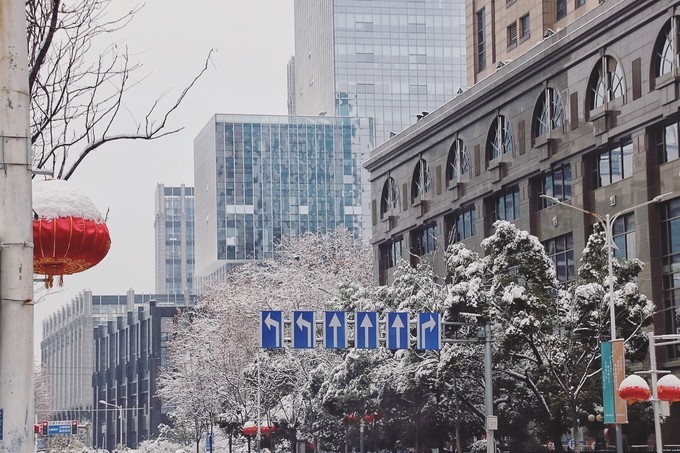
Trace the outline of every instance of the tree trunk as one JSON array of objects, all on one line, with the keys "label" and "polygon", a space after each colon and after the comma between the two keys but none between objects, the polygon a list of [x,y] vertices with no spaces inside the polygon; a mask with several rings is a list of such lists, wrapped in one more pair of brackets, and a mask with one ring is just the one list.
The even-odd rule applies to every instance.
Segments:
[{"label": "tree trunk", "polygon": [[415,453],[419,453],[419,435],[421,416],[421,412],[419,408],[417,412],[416,420],[415,445]]},{"label": "tree trunk", "polygon": [[575,453],[580,453],[580,448],[577,413],[575,400],[572,400],[570,409],[572,420],[572,436],[574,440],[574,449]]},{"label": "tree trunk", "polygon": [[457,374],[455,369],[453,369],[453,375],[454,401],[455,412],[454,417],[454,424],[456,453],[462,453],[462,448],[460,428],[460,407],[457,389]]}]

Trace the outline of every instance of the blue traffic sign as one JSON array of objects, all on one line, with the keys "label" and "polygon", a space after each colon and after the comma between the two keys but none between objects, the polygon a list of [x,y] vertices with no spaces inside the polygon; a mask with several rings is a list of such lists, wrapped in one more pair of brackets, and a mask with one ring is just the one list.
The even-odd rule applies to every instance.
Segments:
[{"label": "blue traffic sign", "polygon": [[324,343],[324,348],[330,349],[347,348],[348,345],[346,331],[346,313],[341,311],[328,311],[324,313],[323,333]]},{"label": "blue traffic sign", "polygon": [[313,348],[315,345],[315,313],[312,311],[293,311],[292,341],[294,348]]},{"label": "blue traffic sign", "polygon": [[375,349],[378,345],[378,312],[357,312],[355,322],[355,347],[359,349]]},{"label": "blue traffic sign", "polygon": [[417,334],[417,349],[424,350],[437,350],[441,349],[441,340],[440,317],[440,313],[418,313]]},{"label": "blue traffic sign", "polygon": [[283,315],[282,311],[261,311],[260,316],[260,347],[270,349],[283,347]]},{"label": "blue traffic sign", "polygon": [[387,314],[386,337],[386,347],[391,350],[403,349],[407,349],[410,343],[409,338],[409,313],[405,312],[391,312]]},{"label": "blue traffic sign", "polygon": [[47,435],[55,435],[70,434],[72,433],[71,429],[71,425],[72,421],[61,420],[63,421],[48,421],[48,430]]}]

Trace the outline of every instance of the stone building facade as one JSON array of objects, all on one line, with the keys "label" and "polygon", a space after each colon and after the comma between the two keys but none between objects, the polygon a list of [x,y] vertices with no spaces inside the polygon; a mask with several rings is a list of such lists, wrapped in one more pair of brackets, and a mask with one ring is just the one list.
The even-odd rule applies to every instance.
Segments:
[{"label": "stone building facade", "polygon": [[[680,118],[680,60],[679,56],[680,1],[623,0],[606,2],[583,14],[446,104],[374,150],[366,165],[371,175],[373,240],[376,262],[376,279],[387,284],[400,257],[415,263],[424,256],[434,261],[437,272],[445,274],[440,252],[453,241],[460,241],[481,252],[481,241],[492,233],[493,222],[502,218],[540,238],[555,263],[560,281],[571,282],[595,219],[570,207],[550,203],[540,195],[552,195],[575,207],[603,215],[622,212],[613,229],[619,256],[637,257],[647,265],[639,281],[641,289],[657,306],[654,324],[656,333],[680,333],[676,312],[680,299],[675,287],[680,285],[680,156],[678,151]],[[680,368],[680,351],[676,348],[657,349],[663,367]],[[667,431],[667,442],[680,443],[679,434]],[[662,200],[629,210],[666,193]]]}]

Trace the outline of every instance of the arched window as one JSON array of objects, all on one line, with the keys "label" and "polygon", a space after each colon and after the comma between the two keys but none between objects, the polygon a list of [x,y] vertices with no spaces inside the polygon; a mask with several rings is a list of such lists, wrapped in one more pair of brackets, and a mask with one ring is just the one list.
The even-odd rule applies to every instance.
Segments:
[{"label": "arched window", "polygon": [[565,113],[563,103],[558,91],[552,88],[546,88],[542,93],[537,102],[534,113],[534,138],[545,135],[551,130],[559,128],[563,126]]},{"label": "arched window", "polygon": [[456,139],[453,144],[449,152],[447,163],[447,181],[453,181],[458,182],[461,176],[470,172],[470,162],[468,153],[464,143],[461,139]]},{"label": "arched window", "polygon": [[411,193],[412,201],[421,197],[430,190],[431,184],[431,177],[428,165],[424,159],[420,159],[416,165],[412,178]]},{"label": "arched window", "polygon": [[655,73],[654,76],[659,77],[671,73],[676,66],[680,63],[680,53],[678,47],[678,17],[674,17],[665,23],[657,39],[654,48],[654,56],[655,60],[653,63]]},{"label": "arched window", "polygon": [[386,214],[393,210],[398,208],[400,199],[398,187],[395,181],[392,177],[388,177],[383,186],[381,200],[381,205],[380,210],[381,218]]},{"label": "arched window", "polygon": [[490,130],[487,140],[486,152],[488,160],[498,159],[498,158],[507,153],[512,153],[514,149],[513,144],[513,134],[509,123],[503,115],[498,115],[494,121]]},{"label": "arched window", "polygon": [[611,56],[604,56],[594,68],[589,80],[589,109],[592,110],[606,105],[610,101],[624,96],[625,92],[625,85],[622,66]]}]

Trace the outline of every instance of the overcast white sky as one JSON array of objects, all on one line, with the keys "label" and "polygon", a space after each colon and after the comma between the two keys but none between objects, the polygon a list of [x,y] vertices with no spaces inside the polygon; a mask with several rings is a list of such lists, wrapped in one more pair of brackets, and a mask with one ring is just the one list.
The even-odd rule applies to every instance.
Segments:
[{"label": "overcast white sky", "polygon": [[[93,201],[103,214],[109,209],[108,226],[113,240],[109,255],[97,266],[80,274],[65,276],[62,291],[42,298],[36,306],[36,349],[41,339],[42,320],[86,288],[97,294],[123,294],[132,287],[136,292],[152,293],[155,289],[154,246],[154,193],[156,184],[193,186],[193,139],[214,113],[286,114],[286,64],[294,52],[293,0],[146,0],[146,4],[125,31],[125,40],[132,54],[144,67],[136,74],[148,76],[126,101],[127,116],[143,122],[145,110],[161,94],[166,93],[164,99],[171,103],[200,69],[210,49],[216,49],[208,71],[190,93],[170,125],[186,128],[177,134],[155,141],[131,141],[103,147],[90,156],[71,178]],[[137,4],[137,0],[114,0],[115,11],[125,12]]]}]

